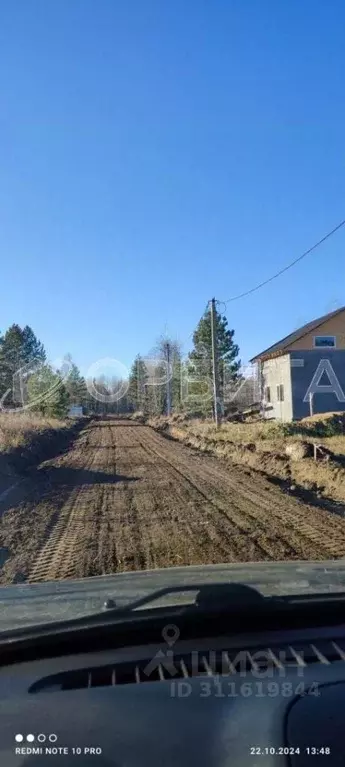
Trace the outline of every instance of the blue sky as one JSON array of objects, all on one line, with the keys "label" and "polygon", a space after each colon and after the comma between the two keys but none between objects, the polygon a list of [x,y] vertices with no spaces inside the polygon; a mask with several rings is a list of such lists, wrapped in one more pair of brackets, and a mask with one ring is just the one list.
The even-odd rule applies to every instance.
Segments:
[{"label": "blue sky", "polygon": [[[0,224],[1,282],[0,327],[3,331],[12,322],[31,325],[53,358],[69,351],[82,369],[103,357],[116,357],[128,366],[137,352],[146,353],[163,331],[185,342],[212,295],[222,300],[251,287],[291,261],[341,220],[345,213],[344,4],[339,0],[330,4],[296,0],[188,0],[2,0],[0,14]],[[344,304],[345,227],[300,265],[255,294],[227,305],[227,313],[244,361],[306,321]]]}]

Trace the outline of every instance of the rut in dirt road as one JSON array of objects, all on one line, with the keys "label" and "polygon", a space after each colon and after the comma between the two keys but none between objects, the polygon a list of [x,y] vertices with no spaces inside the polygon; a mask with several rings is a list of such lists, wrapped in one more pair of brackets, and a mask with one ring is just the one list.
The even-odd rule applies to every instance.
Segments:
[{"label": "rut in dirt road", "polygon": [[251,476],[239,467],[227,466],[215,458],[198,454],[178,443],[166,439],[148,427],[124,420],[91,422],[75,441],[69,451],[41,465],[32,483],[14,505],[4,512],[1,522],[1,545],[7,557],[0,571],[2,584],[20,581],[36,582],[56,579],[85,577],[141,569],[187,565],[268,560],[323,559],[345,556],[345,520],[325,510],[313,508],[287,495],[253,472]]}]

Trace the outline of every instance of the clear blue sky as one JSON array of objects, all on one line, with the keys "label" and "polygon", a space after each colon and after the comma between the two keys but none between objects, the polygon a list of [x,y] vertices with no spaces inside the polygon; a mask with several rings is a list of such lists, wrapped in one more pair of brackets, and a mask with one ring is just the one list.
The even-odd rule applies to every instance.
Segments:
[{"label": "clear blue sky", "polygon": [[[13,322],[31,325],[53,358],[69,351],[82,369],[102,357],[116,357],[129,365],[136,352],[146,353],[164,330],[182,341],[188,337],[210,297],[223,299],[248,288],[285,265],[345,217],[345,198],[344,3],[340,0],[328,4],[309,0],[214,0],[2,0],[0,11],[0,172],[1,331]],[[245,360],[303,323],[345,302],[345,228],[297,267],[252,296],[228,305],[227,315]]]}]

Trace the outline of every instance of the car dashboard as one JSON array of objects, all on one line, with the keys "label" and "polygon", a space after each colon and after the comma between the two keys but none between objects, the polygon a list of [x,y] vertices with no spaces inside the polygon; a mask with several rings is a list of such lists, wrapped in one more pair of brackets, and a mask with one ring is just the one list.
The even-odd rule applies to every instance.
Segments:
[{"label": "car dashboard", "polygon": [[0,763],[7,766],[62,764],[95,764],[105,767],[164,767],[270,765],[345,764],[345,626],[339,624],[334,627],[248,633],[189,640],[180,638],[176,625],[166,626],[160,643],[120,647],[94,652],[80,651],[74,654],[31,660],[2,666],[0,673]]}]

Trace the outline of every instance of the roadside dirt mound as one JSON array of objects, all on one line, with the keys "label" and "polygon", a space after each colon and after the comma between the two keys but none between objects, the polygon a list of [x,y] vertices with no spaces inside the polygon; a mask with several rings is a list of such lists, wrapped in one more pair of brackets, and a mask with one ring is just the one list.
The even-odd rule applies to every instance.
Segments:
[{"label": "roadside dirt mound", "polygon": [[[308,491],[308,500],[319,505],[320,498],[328,508],[345,515],[345,452],[341,446],[323,445],[322,438],[332,436],[334,428],[332,418],[345,415],[337,413],[326,414],[326,421],[321,421],[319,416],[313,417],[314,421],[308,425],[300,426],[300,431],[295,430],[295,438],[281,434],[266,437],[266,432],[256,437],[253,433],[253,441],[247,441],[249,434],[246,428],[243,432],[243,441],[240,441],[238,431],[233,431],[233,440],[230,433],[218,432],[205,428],[198,422],[172,424],[163,418],[159,419],[158,428],[154,421],[148,423],[163,435],[179,441],[203,454],[214,455],[229,462],[229,466],[243,466],[265,475],[273,483],[280,483],[282,487],[288,482],[294,485],[295,491],[305,500]],[[317,460],[314,460],[314,444],[317,444]],[[314,428],[321,424],[321,434]],[[337,440],[345,440],[342,432]],[[331,424],[331,434],[329,433],[327,424]],[[300,440],[301,434],[307,439]]]},{"label": "roadside dirt mound", "polygon": [[345,430],[345,412],[328,412],[330,413],[316,414],[305,418],[298,422],[301,426],[316,435],[323,436],[334,436],[344,434]]},{"label": "roadside dirt mound", "polygon": [[28,444],[19,446],[8,451],[0,456],[0,473],[2,464],[11,474],[19,474],[31,468],[36,466],[40,463],[64,452],[69,448],[81,430],[85,428],[90,419],[82,418],[59,430],[49,429],[34,435],[32,439]]},{"label": "roadside dirt mound", "polygon": [[166,417],[162,416],[156,416],[156,417],[148,419],[146,423],[157,431],[160,432],[169,432],[175,428],[170,425],[170,421]]},{"label": "roadside dirt mound", "polygon": [[323,422],[335,419],[339,422],[345,423],[345,413],[342,411],[331,411],[324,413],[317,413],[311,416],[308,416],[300,420],[300,423],[313,423],[321,421]]}]

